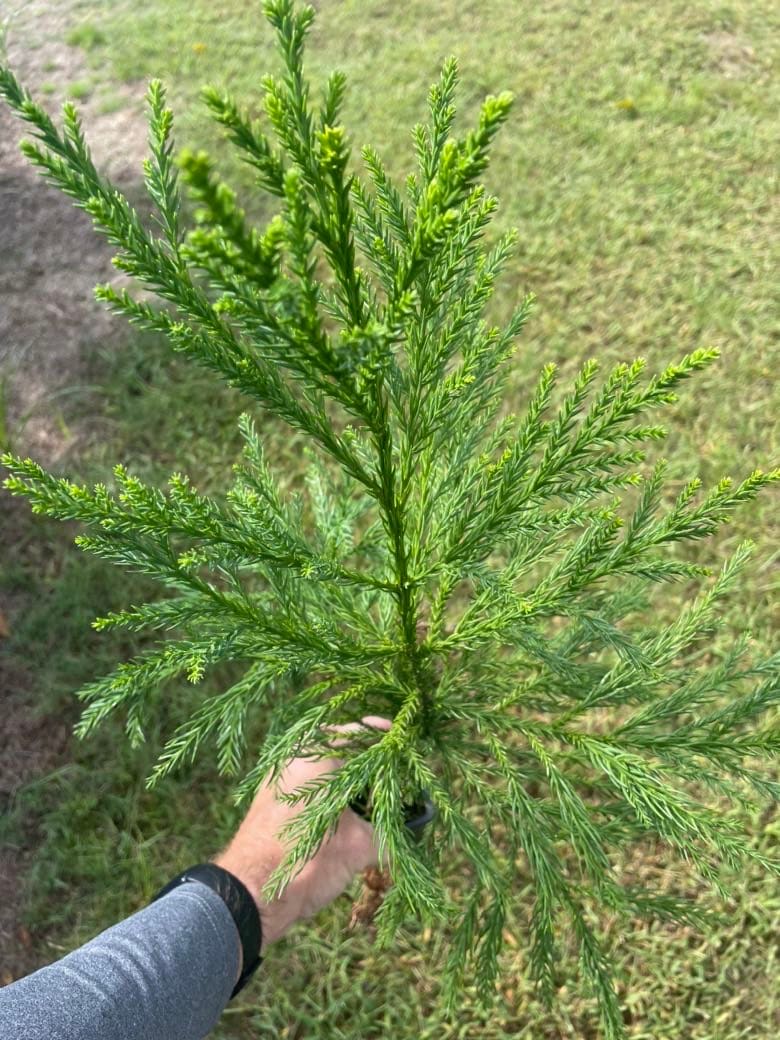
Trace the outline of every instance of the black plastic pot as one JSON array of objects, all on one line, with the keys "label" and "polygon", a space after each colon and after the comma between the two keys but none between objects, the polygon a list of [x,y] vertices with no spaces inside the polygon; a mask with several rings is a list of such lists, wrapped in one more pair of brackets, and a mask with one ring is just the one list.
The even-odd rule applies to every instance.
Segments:
[{"label": "black plastic pot", "polygon": [[[404,805],[403,810],[405,825],[417,838],[421,837],[423,829],[435,818],[436,810],[427,791],[422,791],[414,801]],[[350,803],[350,809],[363,818],[371,822],[370,793],[366,792],[363,796]]]}]

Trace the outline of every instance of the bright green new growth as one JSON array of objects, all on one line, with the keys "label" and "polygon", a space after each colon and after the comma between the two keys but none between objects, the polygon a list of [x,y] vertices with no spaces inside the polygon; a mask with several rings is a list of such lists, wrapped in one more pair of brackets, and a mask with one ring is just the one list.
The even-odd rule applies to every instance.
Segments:
[{"label": "bright green new growth", "polygon": [[[598,998],[605,1037],[624,1032],[608,957],[594,929],[594,911],[698,921],[697,908],[665,895],[625,888],[610,864],[616,848],[655,835],[692,862],[704,880],[718,885],[718,866],[753,860],[773,869],[705,796],[776,798],[780,789],[763,767],[780,749],[778,728],[756,723],[780,698],[777,657],[749,662],[747,635],[713,666],[700,666],[694,650],[717,624],[715,608],[750,555],[742,546],[718,575],[668,626],[648,616],[652,585],[706,574],[667,551],[670,543],[707,537],[780,473],[754,473],[734,488],[727,479],[703,495],[696,480],[664,507],[664,465],[639,473],[646,446],[665,434],[646,414],[673,401],[679,383],[716,359],[715,351],[697,351],[648,380],[641,361],[616,367],[597,388],[595,362],[587,363],[566,395],[557,396],[554,366],[545,366],[521,416],[501,412],[510,359],[531,304],[522,300],[505,327],[490,326],[484,315],[515,239],[508,234],[487,250],[482,239],[497,204],[478,184],[493,137],[510,112],[509,96],[487,99],[474,132],[453,135],[456,65],[449,60],[430,96],[430,124],[413,132],[418,167],[402,189],[392,183],[375,151],[363,149],[367,184],[352,173],[344,130],[338,123],[345,78],[334,73],[317,107],[302,71],[302,46],[314,12],[273,0],[265,5],[284,57],[284,77],[263,81],[270,138],[228,97],[208,89],[205,101],[280,210],[263,231],[254,229],[204,154],[172,158],[172,117],[159,82],[149,86],[151,156],[143,167],[158,226],[149,228],[92,163],[74,107],[67,105],[61,131],[7,70],[0,70],[0,90],[38,138],[22,147],[31,161],[84,208],[119,251],[115,264],[165,301],[162,310],[106,285],[97,296],[140,327],[164,333],[174,346],[305,435],[316,452],[303,490],[283,495],[250,417],[241,420],[245,451],[223,500],[202,496],[178,473],[162,492],[116,467],[113,486],[81,487],[47,473],[34,462],[6,456],[9,490],[29,497],[34,511],[87,524],[84,550],[159,579],[172,595],[98,620],[96,626],[178,633],[83,690],[82,735],[117,708],[124,712],[131,741],[140,741],[161,684],[183,676],[195,684],[218,662],[241,661],[246,671],[233,688],[201,701],[166,747],[151,780],[191,761],[205,743],[215,743],[219,765],[247,796],[294,754],[324,749],[323,727],[373,713],[393,718],[389,733],[354,737],[340,772],[299,794],[306,806],[294,829],[295,847],[275,883],[280,885],[366,790],[395,882],[377,918],[385,939],[409,916],[456,921],[448,974],[450,1000],[465,975],[488,997],[497,975],[506,911],[519,876],[529,871],[536,889],[528,953],[543,995],[554,996],[557,933],[564,914],[578,943],[584,978]],[[419,844],[404,828],[402,807],[423,788],[431,792],[439,817]],[[261,705],[270,719],[267,742],[246,769],[245,720]],[[469,867],[466,902],[454,900],[444,869],[457,852]],[[179,179],[199,206],[195,230],[181,227]]]}]

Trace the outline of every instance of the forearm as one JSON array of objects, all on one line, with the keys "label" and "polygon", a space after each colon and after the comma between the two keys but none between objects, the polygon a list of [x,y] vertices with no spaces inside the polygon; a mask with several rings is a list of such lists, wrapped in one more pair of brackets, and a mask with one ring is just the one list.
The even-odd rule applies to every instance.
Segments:
[{"label": "forearm", "polygon": [[200,1040],[214,1027],[232,992],[240,971],[240,946],[234,921],[220,897],[204,885],[190,882],[102,934],[58,962],[0,991],[0,1040],[146,1040]]},{"label": "forearm", "polygon": [[[247,976],[257,964],[257,941],[264,948],[284,934],[295,921],[315,913],[343,892],[355,874],[378,861],[371,825],[349,810],[344,811],[337,827],[277,897],[269,901],[264,895],[267,882],[289,852],[283,832],[300,810],[277,798],[278,790],[288,794],[337,769],[340,763],[332,758],[301,757],[288,764],[277,784],[262,784],[233,840],[215,862],[241,883],[260,911],[261,925],[247,921],[240,907],[235,920],[226,902],[208,886],[181,876],[174,881],[183,883],[134,916],[113,927],[57,963],[0,990],[0,1040],[201,1040],[214,1027],[243,972]],[[388,730],[389,721],[367,715],[360,723],[365,728]],[[242,964],[242,943],[251,959],[245,968]],[[340,726],[340,732],[354,732],[358,726]]]}]

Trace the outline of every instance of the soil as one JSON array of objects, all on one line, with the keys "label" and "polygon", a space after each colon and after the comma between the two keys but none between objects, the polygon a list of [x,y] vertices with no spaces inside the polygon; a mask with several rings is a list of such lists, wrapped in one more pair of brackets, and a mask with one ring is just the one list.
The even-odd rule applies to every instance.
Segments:
[{"label": "soil", "polygon": [[[90,219],[56,189],[48,185],[19,152],[18,143],[25,135],[23,125],[0,104],[0,225],[4,241],[0,262],[0,377],[4,384],[5,427],[14,447],[49,464],[77,443],[80,431],[68,428],[61,418],[60,399],[89,376],[84,361],[88,345],[117,339],[119,325],[93,298],[95,284],[113,279],[110,248],[93,230]],[[45,82],[51,91],[42,102],[56,119],[69,84],[83,79],[86,74],[84,52],[63,42],[72,18],[72,4],[66,0],[55,5],[45,2],[28,2],[10,21],[8,32],[8,63],[23,84],[41,101],[40,86]],[[143,88],[124,90],[126,108],[101,114],[97,98],[79,104],[96,161],[121,188],[129,191],[140,178],[140,163],[145,151],[145,127],[141,111]]]},{"label": "soil", "polygon": [[755,65],[755,53],[752,47],[735,34],[727,31],[714,31],[705,35],[704,39],[709,49],[712,63],[721,75],[730,79],[737,79],[746,77]]},{"label": "soil", "polygon": [[[91,345],[121,343],[121,327],[92,298],[95,283],[113,280],[109,247],[95,233],[88,217],[38,175],[18,151],[23,129],[0,101],[0,440],[50,466],[76,449],[84,431],[64,421],[62,405],[68,394],[91,379],[86,359]],[[0,815],[8,810],[23,784],[56,768],[67,757],[71,720],[36,712],[31,678],[3,652],[3,641],[13,629],[16,612],[24,608],[24,598],[0,595]],[[69,84],[90,75],[83,51],[64,42],[69,27],[77,20],[75,0],[31,0],[13,11],[0,13],[7,32],[7,61],[20,80],[56,118]],[[36,851],[35,823],[19,838],[0,847],[0,986],[36,968],[45,958],[40,936],[31,936],[22,922],[23,882]],[[141,111],[142,86],[122,93],[123,109],[101,113],[97,99],[80,104],[97,164],[131,195],[140,178],[140,163],[145,151],[145,126]],[[4,495],[0,496],[0,568],[20,551],[29,525],[29,511]],[[45,83],[49,92],[42,99],[40,89]]]}]

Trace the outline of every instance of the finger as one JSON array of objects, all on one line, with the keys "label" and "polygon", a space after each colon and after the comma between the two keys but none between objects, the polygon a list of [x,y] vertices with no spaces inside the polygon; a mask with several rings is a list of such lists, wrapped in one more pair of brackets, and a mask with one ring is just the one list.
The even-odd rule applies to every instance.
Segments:
[{"label": "finger", "polygon": [[340,833],[347,839],[349,850],[349,862],[355,872],[371,867],[380,867],[386,870],[389,865],[389,855],[386,847],[380,849],[375,830],[371,822],[349,810],[345,810],[340,821]]},{"label": "finger", "polygon": [[392,728],[392,721],[383,717],[370,715],[372,716],[364,716],[361,721],[362,725],[370,728],[388,731]]},{"label": "finger", "polygon": [[[366,729],[389,731],[392,725],[391,720],[378,716],[365,716],[358,722],[343,724],[335,724],[322,727],[327,732],[347,734],[360,732]],[[328,742],[330,747],[335,749],[350,743],[348,739],[337,738]]]},{"label": "finger", "polygon": [[345,764],[343,759],[334,755],[337,749],[352,743],[348,735],[376,731],[388,731],[393,724],[389,720],[379,716],[365,716],[360,722],[327,725],[321,728],[324,735],[343,734],[343,736],[327,739],[327,743],[319,747],[312,747],[300,754],[289,764],[279,785],[280,789],[285,793],[290,793],[289,788],[295,788],[308,781],[325,773],[334,773]]}]

